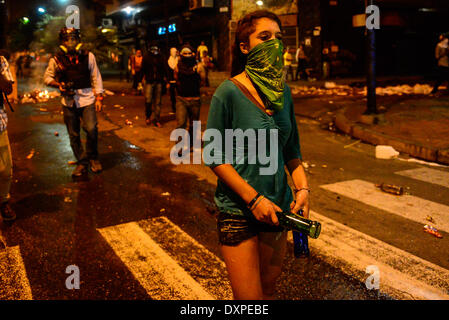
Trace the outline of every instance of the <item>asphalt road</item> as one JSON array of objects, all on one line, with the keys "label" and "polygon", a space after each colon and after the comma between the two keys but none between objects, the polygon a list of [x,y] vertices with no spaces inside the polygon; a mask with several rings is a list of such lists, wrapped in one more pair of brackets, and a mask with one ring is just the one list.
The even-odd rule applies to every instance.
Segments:
[{"label": "asphalt road", "polygon": [[[210,169],[200,165],[172,165],[168,155],[174,143],[168,138],[176,124],[166,95],[163,100],[162,117],[164,128],[145,126],[143,97],[117,94],[105,99],[105,110],[99,116],[99,153],[105,171],[73,181],[70,174],[74,167],[67,162],[74,160],[57,99],[48,103],[18,106],[14,114],[10,115],[9,130],[14,162],[14,182],[12,190],[12,205],[19,219],[11,225],[0,224],[1,237],[8,248],[0,250],[0,298],[67,299],[189,299],[207,294],[219,299],[229,299],[231,295],[215,232],[215,212],[212,204],[216,180]],[[412,207],[417,198],[426,200],[421,211],[445,210],[449,204],[449,188],[397,173],[413,169],[431,170],[430,175],[448,174],[448,169],[395,160],[380,160],[374,158],[374,147],[333,132],[323,130],[318,122],[298,117],[302,154],[308,165],[308,175],[312,191],[311,196],[312,210],[332,225],[335,232],[327,233],[324,223],[322,240],[310,240],[311,257],[307,259],[294,259],[290,244],[284,271],[278,284],[277,299],[380,299],[421,297],[414,288],[419,269],[410,266],[416,264],[426,266],[426,278],[417,279],[447,294],[447,273],[449,268],[448,233],[442,230],[443,238],[438,239],[422,231],[424,223],[417,212],[408,215],[399,202],[395,207],[373,185],[382,182],[403,186],[411,198],[402,205]],[[368,264],[381,266],[381,290],[368,290],[364,281],[369,275],[364,269]],[[66,267],[76,265],[80,272],[80,290],[68,290]],[[448,212],[435,212],[436,226],[446,226]],[[204,96],[201,118],[204,126],[207,118],[209,96]],[[394,284],[403,278],[414,283],[410,291]],[[367,202],[368,196],[355,192],[366,187],[373,195],[374,203]],[[296,100],[295,108],[308,108],[307,99]],[[372,252],[362,252],[364,240],[372,246]],[[383,287],[383,266],[388,270]],[[26,159],[32,149],[36,151],[32,159]],[[132,126],[124,124],[126,119],[133,122]],[[340,244],[349,235],[349,241]]]}]

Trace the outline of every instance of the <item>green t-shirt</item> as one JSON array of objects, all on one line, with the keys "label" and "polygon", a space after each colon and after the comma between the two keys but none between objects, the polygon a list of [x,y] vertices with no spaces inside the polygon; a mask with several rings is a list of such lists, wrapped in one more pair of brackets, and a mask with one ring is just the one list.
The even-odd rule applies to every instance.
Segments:
[{"label": "green t-shirt", "polygon": [[[232,81],[226,79],[217,89],[212,97],[207,124],[207,129],[216,129],[221,133],[222,141],[220,142],[223,148],[213,149],[214,139],[204,142],[204,152],[209,147],[210,154],[218,163],[211,164],[206,162],[207,166],[214,167],[224,163],[230,163],[243,179],[257,191],[286,211],[290,210],[290,204],[293,200],[292,193],[287,183],[287,177],[284,166],[289,161],[296,158],[302,159],[300,149],[299,138],[290,89],[286,84],[284,91],[285,96],[283,109],[272,116],[268,115],[251,101]],[[248,156],[249,139],[245,139],[245,143],[243,147],[243,157],[229,157],[229,153],[225,152],[226,129],[240,129],[244,132],[248,129],[255,129],[257,142],[257,154],[259,154],[259,144],[262,140],[261,131],[265,131],[266,144],[262,143],[266,157],[273,157],[272,161],[260,160],[258,155],[251,162]],[[220,211],[238,215],[247,215],[251,214],[243,200],[219,178],[214,199]],[[277,154],[271,155],[270,151],[277,153],[275,149],[270,150],[270,129],[277,129],[277,138],[273,141],[277,142],[278,147]],[[274,174],[262,175],[260,169],[270,167],[274,168],[273,163],[277,160],[277,168]],[[231,145],[234,155],[242,150],[242,145],[237,144],[235,138]]]}]

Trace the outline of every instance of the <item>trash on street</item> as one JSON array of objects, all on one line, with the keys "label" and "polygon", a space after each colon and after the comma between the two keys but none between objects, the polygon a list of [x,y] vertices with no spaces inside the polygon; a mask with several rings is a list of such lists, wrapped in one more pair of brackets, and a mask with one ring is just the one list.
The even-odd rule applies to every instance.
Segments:
[{"label": "trash on street", "polygon": [[424,232],[426,232],[433,235],[438,238],[442,238],[442,236],[438,231],[437,229],[429,225],[425,225],[424,228]]},{"label": "trash on street", "polygon": [[381,191],[395,195],[402,195],[404,194],[404,190],[403,187],[399,186],[382,183],[380,184],[376,184],[376,187],[380,188]]},{"label": "trash on street", "polygon": [[377,159],[389,159],[396,158],[399,154],[400,153],[393,148],[393,147],[385,145],[377,145],[375,149],[375,155]]},{"label": "trash on street", "polygon": [[34,154],[35,156],[35,151],[36,150],[32,149],[26,158],[29,159],[33,158]]}]

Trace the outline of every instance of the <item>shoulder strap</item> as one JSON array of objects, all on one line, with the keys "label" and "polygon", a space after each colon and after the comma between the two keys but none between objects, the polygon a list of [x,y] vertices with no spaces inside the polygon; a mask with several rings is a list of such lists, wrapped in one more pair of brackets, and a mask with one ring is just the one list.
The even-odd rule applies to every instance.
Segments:
[{"label": "shoulder strap", "polygon": [[228,79],[231,81],[240,89],[245,96],[259,108],[266,113],[266,110],[264,106],[260,104],[243,84],[233,77],[233,78]]}]

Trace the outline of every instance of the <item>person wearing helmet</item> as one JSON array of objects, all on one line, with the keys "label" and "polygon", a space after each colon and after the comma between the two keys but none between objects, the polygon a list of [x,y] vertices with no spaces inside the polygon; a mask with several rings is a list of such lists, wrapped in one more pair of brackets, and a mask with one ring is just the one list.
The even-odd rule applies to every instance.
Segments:
[{"label": "person wearing helmet", "polygon": [[[62,28],[59,34],[60,45],[59,52],[50,59],[49,63],[44,76],[44,80],[45,84],[57,88],[61,91],[64,119],[70,139],[70,144],[73,152],[77,160],[77,165],[72,174],[73,177],[79,177],[86,173],[89,166],[92,172],[96,173],[102,171],[102,166],[98,159],[98,133],[96,111],[102,111],[103,89],[102,78],[93,53],[83,49],[79,30],[74,28]],[[80,138],[80,129],[81,119],[87,136],[86,151],[82,146]]]}]

